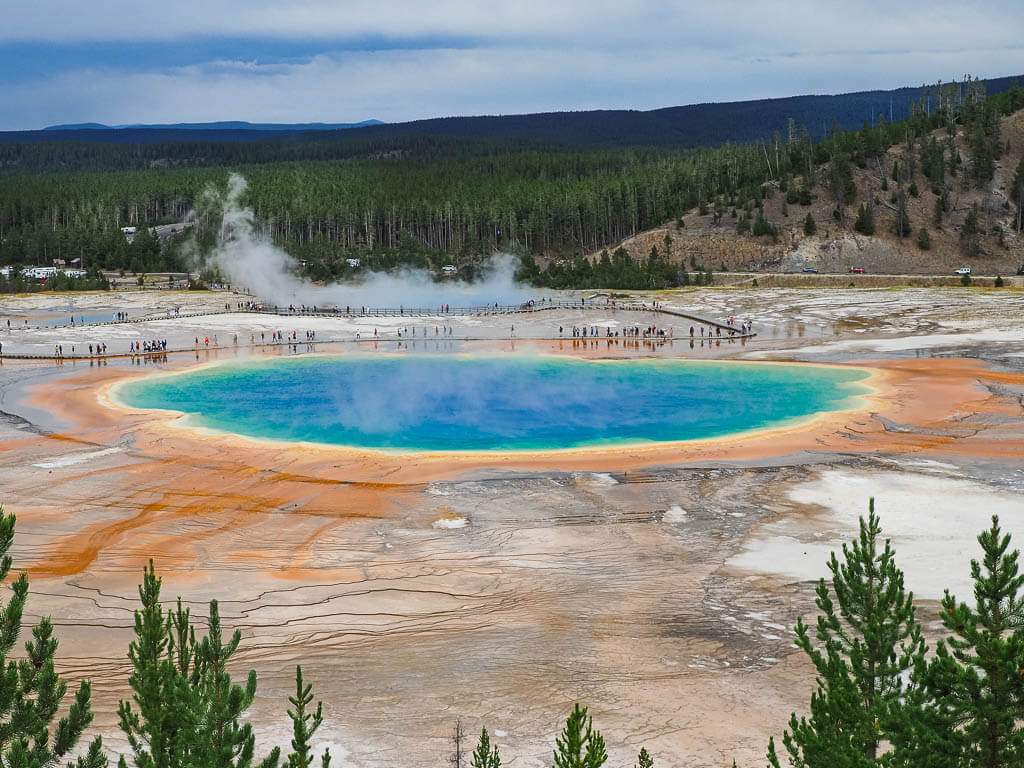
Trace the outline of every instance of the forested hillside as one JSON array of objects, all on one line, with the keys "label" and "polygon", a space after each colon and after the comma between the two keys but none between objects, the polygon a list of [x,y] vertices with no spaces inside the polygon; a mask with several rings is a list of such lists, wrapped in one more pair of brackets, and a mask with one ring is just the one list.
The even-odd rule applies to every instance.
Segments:
[{"label": "forested hillside", "polygon": [[[790,218],[813,211],[816,226],[836,232],[856,226],[859,204],[882,217],[905,210],[904,239],[918,235],[918,217],[911,213],[928,193],[940,199],[943,224],[959,226],[966,191],[991,186],[999,158],[1010,157],[1000,122],[1024,105],[1024,89],[1015,87],[997,96],[987,96],[979,80],[923,90],[908,120],[890,124],[883,117],[854,131],[833,130],[824,141],[813,142],[808,128],[799,126],[768,141],[698,150],[634,148],[581,151],[542,149],[520,143],[412,136],[397,147],[369,141],[348,157],[268,162],[258,153],[300,144],[227,144],[237,161],[214,167],[156,163],[144,170],[19,175],[0,180],[0,264],[48,264],[55,258],[82,258],[87,266],[144,271],[182,268],[181,236],[162,246],[144,233],[129,246],[119,227],[177,221],[194,208],[204,188],[224,185],[230,171],[238,171],[250,182],[247,198],[265,232],[295,256],[307,261],[311,276],[322,279],[345,276],[347,257],[360,257],[369,268],[388,268],[398,264],[440,265],[451,261],[467,267],[494,250],[511,250],[524,256],[524,276],[552,285],[574,285],[597,276],[575,271],[584,256],[670,222],[694,223],[747,239],[778,240]],[[609,284],[631,283],[628,287],[656,287],[681,280],[677,263],[634,269],[630,279],[608,273]],[[1006,208],[976,212],[977,243],[991,237],[993,221],[1020,198],[1016,179],[1004,179]],[[196,229],[200,246],[211,244],[218,212],[200,209]],[[127,159],[144,148],[81,145],[82,152],[120,152]],[[878,189],[868,192],[868,177],[876,179]],[[669,263],[681,258],[668,248]],[[894,151],[907,157],[893,162]]]},{"label": "forested hillside", "polygon": [[797,143],[775,158],[769,145],[762,147],[766,178],[754,188],[712,197],[676,219],[627,239],[617,248],[566,257],[538,259],[533,280],[552,286],[660,287],[707,279],[706,273],[686,274],[697,268],[723,270],[848,272],[851,268],[873,273],[948,274],[965,265],[984,275],[1014,274],[1024,263],[1024,109],[1019,90],[1000,98],[943,103],[930,115],[922,102],[906,123],[835,134],[798,157],[805,148]]},{"label": "forested hillside", "polygon": [[[236,162],[238,155],[220,144],[242,142],[266,144],[249,153],[249,162],[352,157],[365,142],[397,142],[401,148],[403,138],[431,136],[492,141],[517,141],[552,147],[582,149],[646,146],[680,149],[717,146],[725,142],[748,143],[770,138],[776,133],[786,136],[794,126],[805,126],[812,141],[824,139],[835,126],[842,130],[853,130],[880,117],[893,123],[908,118],[923,89],[912,87],[830,95],[808,95],[746,101],[696,104],[648,110],[600,110],[492,116],[445,117],[390,124],[378,123],[329,125],[220,123],[110,127],[96,124],[85,126],[59,126],[37,131],[0,132],[0,145],[27,144],[0,161],[0,167],[20,166],[23,171],[143,168],[145,162],[162,159],[174,163],[205,164]],[[126,153],[110,152],[85,153],[73,145],[84,143],[153,145],[128,154],[139,165],[122,165]],[[1012,88],[1013,76],[978,81],[991,96]],[[971,82],[955,83],[962,99]],[[49,149],[30,146],[41,143],[57,143]],[[925,109],[932,108],[925,95]]]},{"label": "forested hillside", "polygon": [[[879,90],[833,95],[810,95],[736,102],[695,104],[646,111],[608,110],[486,117],[451,117],[354,129],[353,137],[379,138],[418,135],[439,135],[477,138],[529,139],[582,148],[597,148],[627,146],[651,146],[682,149],[715,146],[728,142],[747,143],[770,139],[777,133],[784,137],[802,126],[813,142],[828,137],[833,129],[856,130],[865,122],[873,124],[879,119],[895,122],[907,119],[918,100],[923,98],[926,111],[935,107],[934,97],[916,87],[906,87],[887,91]],[[1005,77],[981,81],[954,83],[964,99],[968,89],[980,85],[990,96],[1002,93],[1012,88],[1016,78]]]}]

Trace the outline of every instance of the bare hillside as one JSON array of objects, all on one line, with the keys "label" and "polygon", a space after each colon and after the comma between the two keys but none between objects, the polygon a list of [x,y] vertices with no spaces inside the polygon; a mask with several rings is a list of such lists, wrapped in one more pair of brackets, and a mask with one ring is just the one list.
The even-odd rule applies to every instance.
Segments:
[{"label": "bare hillside", "polygon": [[[1014,274],[1024,263],[1024,234],[1014,230],[1016,207],[1009,199],[1009,191],[1024,151],[1024,110],[1001,119],[1001,155],[995,162],[993,180],[978,186],[967,172],[969,146],[962,130],[951,139],[957,153],[956,174],[947,172],[941,183],[934,184],[920,171],[920,143],[911,152],[904,144],[890,148],[883,158],[851,170],[856,193],[845,205],[842,219],[836,217],[837,201],[830,192],[826,167],[815,168],[810,205],[788,202],[778,182],[766,182],[763,215],[778,231],[777,237],[740,234],[737,226],[744,209],[728,206],[716,223],[714,213],[693,210],[683,216],[684,228],[673,222],[630,238],[621,244],[634,258],[646,258],[653,246],[688,268],[703,266],[716,270],[799,271],[806,268],[827,272],[846,272],[855,267],[874,273],[905,274],[945,274],[967,265],[977,274]],[[899,190],[905,195],[909,234],[901,238],[895,232]],[[859,206],[869,206],[874,218],[874,235],[864,234],[855,229]],[[979,235],[963,238],[965,221],[976,204]],[[817,232],[805,235],[805,220],[810,213]],[[950,145],[945,131],[932,134],[936,141]],[[927,231],[927,250],[919,242],[921,229]],[[936,212],[936,198],[943,198],[941,217]],[[892,178],[894,165],[901,169],[898,183]],[[955,165],[950,149],[946,149],[947,164]],[[752,207],[747,214],[752,219],[758,211]],[[790,183],[804,183],[801,177]]]}]

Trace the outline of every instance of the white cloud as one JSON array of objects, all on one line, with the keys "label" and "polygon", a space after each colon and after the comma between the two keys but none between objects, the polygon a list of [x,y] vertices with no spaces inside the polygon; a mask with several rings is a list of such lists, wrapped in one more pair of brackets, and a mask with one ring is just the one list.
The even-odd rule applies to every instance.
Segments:
[{"label": "white cloud", "polygon": [[125,39],[166,40],[198,35],[309,39],[331,39],[367,36],[401,37],[418,36],[531,36],[552,29],[593,29],[597,24],[649,14],[652,4],[643,2],[546,2],[542,0],[519,0],[515,3],[482,3],[477,0],[379,0],[375,2],[291,2],[276,0],[180,0],[172,6],[128,0],[91,0],[87,3],[64,0],[35,0],[11,8],[0,31],[0,39],[15,40],[64,41]]},{"label": "white cloud", "polygon": [[227,119],[262,121],[344,121],[370,118],[395,121],[454,114],[489,114],[571,109],[614,108],[650,108],[701,101],[755,98],[810,92],[853,90],[946,79],[962,70],[989,77],[1007,73],[988,51],[962,52],[952,73],[947,56],[933,53],[862,55],[852,69],[845,54],[800,55],[771,58],[767,65],[745,57],[700,55],[693,50],[664,48],[646,51],[643,57],[624,58],[613,52],[510,48],[359,52],[340,57],[318,56],[304,63],[264,65],[223,61],[160,72],[74,71],[43,81],[0,86],[6,114],[21,123],[3,127],[35,127],[43,123],[95,120],[108,123],[201,121]]},{"label": "white cloud", "polygon": [[[970,4],[946,2],[823,2],[819,0],[729,0],[669,3],[641,0],[523,0],[490,4],[475,0],[341,0],[313,2],[309,0],[180,0],[172,5],[132,0],[35,0],[1,0],[0,41],[77,42],[95,40],[187,40],[202,37],[254,38],[271,40],[336,41],[366,38],[465,38],[492,42],[513,41],[557,42],[622,50],[646,41],[672,41],[683,46],[741,50],[786,51],[943,49],[1019,45],[1024,9],[1017,0],[983,0]],[[641,46],[632,52],[640,57],[646,52]]]},{"label": "white cloud", "polygon": [[[28,128],[56,122],[165,122],[246,119],[256,121],[346,121],[370,118],[395,121],[454,114],[490,114],[590,108],[652,108],[679,104],[893,87],[971,75],[996,76],[1024,71],[1024,4],[992,1],[970,5],[866,2],[854,9],[847,3],[795,2],[666,4],[639,0],[522,1],[497,5],[467,0],[294,3],[277,0],[181,0],[173,6],[117,0],[34,0],[1,12],[0,41],[148,40],[159,46],[201,41],[203,48],[216,49],[216,39],[295,41],[314,53],[299,61],[264,63],[223,59],[184,67],[159,67],[141,60],[136,70],[96,66],[0,83],[4,128]],[[404,38],[415,42],[411,49],[339,51],[378,38]],[[444,40],[463,42],[470,47],[448,48]]]}]

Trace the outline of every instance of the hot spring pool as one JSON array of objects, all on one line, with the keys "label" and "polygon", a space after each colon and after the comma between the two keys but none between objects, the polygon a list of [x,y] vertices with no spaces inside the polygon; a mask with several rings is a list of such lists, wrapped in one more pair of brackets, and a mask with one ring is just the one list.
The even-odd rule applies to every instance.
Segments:
[{"label": "hot spring pool", "polygon": [[349,355],[275,359],[217,365],[188,372],[153,376],[120,384],[114,397],[128,407],[179,411],[188,415],[188,424],[254,437],[400,451],[509,450],[547,450],[602,445],[703,439],[789,423],[823,412],[856,407],[858,395],[866,393],[867,371],[823,366],[668,360],[582,360],[558,356],[417,356]]}]

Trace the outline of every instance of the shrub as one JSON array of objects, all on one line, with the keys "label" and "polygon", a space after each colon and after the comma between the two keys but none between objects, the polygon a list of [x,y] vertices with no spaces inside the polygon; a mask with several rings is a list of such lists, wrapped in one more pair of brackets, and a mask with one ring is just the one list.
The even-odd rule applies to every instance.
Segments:
[{"label": "shrub", "polygon": [[816,223],[810,212],[808,213],[803,223],[803,229],[806,236],[814,235],[817,230]]},{"label": "shrub", "polygon": [[776,227],[764,217],[760,211],[755,220],[753,227],[753,232],[754,236],[761,236],[765,235],[770,236],[773,240],[777,239],[778,232]]},{"label": "shrub", "polygon": [[873,212],[873,207],[869,204],[862,204],[859,207],[856,221],[854,227],[856,231],[866,235],[873,235],[875,232],[875,222]]}]

